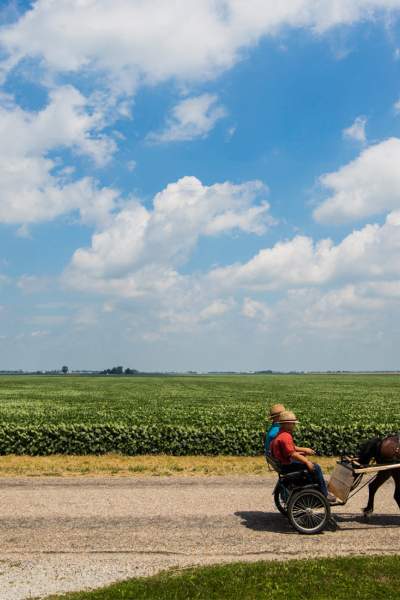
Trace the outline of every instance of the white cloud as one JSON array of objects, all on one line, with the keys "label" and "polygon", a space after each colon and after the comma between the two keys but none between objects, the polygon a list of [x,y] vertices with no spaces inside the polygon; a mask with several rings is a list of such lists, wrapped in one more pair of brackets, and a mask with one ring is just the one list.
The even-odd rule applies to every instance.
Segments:
[{"label": "white cloud", "polygon": [[352,285],[347,285],[326,291],[319,289],[304,289],[290,290],[282,301],[277,304],[274,311],[274,319],[280,323],[285,323],[285,330],[288,334],[303,337],[311,334],[324,335],[325,344],[329,339],[353,338],[356,331],[359,336],[362,331],[367,331],[375,318],[381,313],[383,306],[382,302],[372,301],[364,295],[362,288]]},{"label": "white cloud", "polygon": [[365,129],[367,122],[367,118],[362,116],[356,118],[353,124],[349,127],[343,130],[342,134],[345,139],[348,139],[363,143],[363,145],[366,141],[366,133]]},{"label": "white cloud", "polygon": [[296,287],[318,286],[337,283],[338,281],[357,280],[366,281],[400,277],[400,263],[398,259],[400,248],[400,211],[389,214],[384,225],[367,225],[363,229],[354,231],[342,240],[338,245],[334,245],[331,240],[325,239],[315,243],[309,237],[297,236],[291,240],[278,243],[271,248],[263,249],[247,263],[233,265],[211,271],[208,277],[210,284],[227,290],[238,289],[261,291],[285,289]]},{"label": "white cloud", "polygon": [[[391,298],[380,292],[380,287],[385,282],[379,282],[375,290],[375,283],[364,283],[337,285],[330,289],[311,287],[288,288],[276,301],[267,304],[263,301],[246,298],[241,312],[246,319],[250,330],[248,334],[252,340],[252,344],[257,344],[268,330],[268,339],[273,345],[277,354],[279,346],[286,350],[297,348],[297,352],[305,353],[307,359],[314,345],[319,349],[322,344],[325,350],[328,343],[341,344],[333,348],[341,355],[352,345],[366,358],[361,349],[364,344],[373,343],[376,349],[376,338],[381,332],[382,326],[389,336],[388,327],[394,314],[398,314],[398,296]],[[349,368],[349,356],[341,368]],[[287,358],[284,354],[283,363],[287,369]],[[322,368],[332,368],[332,362]],[[332,348],[329,354],[332,359]],[[268,342],[263,347],[268,348]]]},{"label": "white cloud", "polygon": [[199,320],[206,320],[223,315],[234,307],[234,302],[231,300],[225,301],[223,300],[219,299],[214,301],[199,312]]},{"label": "white cloud", "polygon": [[[114,149],[113,142],[97,134],[97,129],[102,126],[102,115],[94,110],[90,115],[86,112],[87,102],[77,90],[70,86],[65,86],[51,92],[48,104],[43,110],[36,112],[25,111],[15,105],[11,98],[4,96],[0,97],[0,221],[4,223],[20,223],[24,224],[50,220],[64,213],[78,210],[84,222],[104,221],[114,204],[117,194],[113,189],[99,189],[93,180],[87,177],[74,181],[70,180],[73,172],[63,169],[57,174],[58,163],[56,158],[49,158],[48,153],[61,147],[70,148],[77,153],[89,156],[98,164],[102,164],[107,160]],[[21,229],[22,234],[28,230]]]},{"label": "white cloud", "polygon": [[[81,282],[82,286],[91,285],[91,277],[98,284],[98,278],[119,278],[133,272],[143,269],[155,269],[157,278],[161,269],[163,274],[160,280],[175,281],[174,269],[187,261],[200,236],[210,236],[234,230],[239,230],[249,233],[262,234],[273,221],[269,214],[269,205],[262,199],[266,192],[266,188],[261,182],[255,181],[237,185],[227,182],[204,187],[196,177],[184,177],[174,184],[170,184],[154,197],[154,207],[152,211],[134,201],[114,216],[109,226],[94,234],[91,248],[77,250],[73,257],[71,267],[74,281]],[[136,286],[130,287],[125,284],[128,295],[136,290]],[[144,285],[149,274],[147,273],[140,285]],[[134,281],[140,281],[140,277]]]},{"label": "white cloud", "polygon": [[179,271],[188,261],[201,236],[220,235],[225,232],[239,231],[263,234],[273,221],[269,214],[269,206],[263,199],[267,189],[259,182],[250,182],[240,185],[235,185],[228,182],[206,186],[194,177],[185,177],[155,195],[152,211],[134,201],[115,214],[109,225],[93,235],[91,247],[77,250],[63,276],[65,286],[76,290],[87,291],[107,297],[119,311],[125,311],[126,304],[135,306],[136,330],[153,339],[154,334],[162,336],[178,332],[213,328],[216,322],[228,317],[235,307],[235,299],[224,292],[221,298],[217,290],[207,284],[201,274],[185,274]]},{"label": "white cloud", "polygon": [[204,331],[208,328],[227,326],[231,314],[237,328],[241,319],[252,322],[259,332],[268,330],[274,336],[278,326],[282,328],[282,339],[290,334],[302,336],[304,331],[330,331],[329,336],[336,338],[370,326],[369,320],[380,318],[387,307],[394,307],[400,294],[400,264],[398,260],[400,248],[400,212],[391,212],[383,225],[371,224],[354,231],[337,244],[328,239],[315,242],[309,237],[299,236],[263,249],[249,261],[190,275],[180,272],[180,266],[186,262],[201,235],[210,235],[210,224],[227,210],[229,196],[231,207],[250,210],[254,201],[252,185],[248,191],[245,184],[238,189],[230,183],[206,187],[194,178],[185,178],[168,187],[155,197],[152,211],[133,203],[114,216],[113,224],[93,236],[91,248],[77,250],[64,276],[66,286],[83,291],[90,291],[110,298],[117,314],[121,309],[120,302],[125,302],[127,315],[135,314],[135,332],[161,340],[173,334]]},{"label": "white cloud", "polygon": [[218,96],[211,94],[203,94],[196,97],[184,99],[174,107],[170,116],[167,121],[165,130],[158,133],[154,132],[150,133],[147,137],[149,141],[161,143],[165,142],[186,141],[206,137],[214,127],[217,121],[224,117],[227,113],[224,107],[218,103]]},{"label": "white cloud", "polygon": [[207,79],[230,67],[239,59],[244,48],[254,45],[265,35],[275,35],[284,27],[304,27],[320,33],[338,25],[350,25],[360,20],[375,19],[381,13],[399,11],[399,0],[285,0],[273,3],[262,0],[219,0],[180,0],[170,3],[160,0],[99,0],[95,2],[88,0],[39,0],[16,23],[2,29],[0,33],[0,42],[8,54],[8,59],[3,64],[3,69],[10,69],[26,56],[40,59],[51,72],[95,71],[106,74],[110,83],[122,90],[132,92],[141,80],[152,83],[176,77],[184,80]]},{"label": "white cloud", "polygon": [[43,110],[36,112],[25,111],[18,107],[9,96],[1,96],[0,101],[0,153],[2,157],[9,156],[17,157],[22,155],[31,156],[43,155],[50,150],[61,147],[68,147],[78,153],[91,157],[97,164],[102,165],[108,160],[115,149],[114,143],[109,139],[102,136],[97,132],[104,126],[104,120],[102,112],[94,109],[83,95],[72,86],[64,86],[50,91],[48,104]]},{"label": "white cloud", "polygon": [[[134,94],[139,85],[160,83],[172,78],[187,84],[212,78],[234,65],[243,56],[243,50],[256,44],[264,35],[275,35],[284,27],[302,27],[321,33],[337,25],[378,18],[380,14],[400,9],[399,0],[335,0],[285,0],[273,4],[258,0],[243,2],[239,0],[177,0],[171,4],[160,0],[98,0],[39,0],[15,22],[4,26],[0,29],[0,46],[5,57],[0,67],[5,76],[25,58],[40,61],[44,84],[51,87],[48,106],[36,113],[24,111],[3,98],[0,114],[0,140],[8,140],[0,149],[2,190],[0,200],[0,220],[9,223],[29,223],[52,219],[78,209],[84,221],[106,220],[116,198],[116,191],[98,188],[91,179],[73,181],[66,172],[55,174],[60,165],[47,154],[57,148],[66,147],[78,154],[89,156],[101,167],[109,160],[115,149],[115,142],[101,134],[116,106],[118,114],[129,116],[126,94]],[[204,94],[184,100],[175,107],[165,130],[158,134],[158,141],[191,139],[205,136],[225,113],[214,95]],[[85,88],[95,92],[86,98],[71,86],[54,87],[60,73],[85,75]],[[225,227],[230,216],[226,215],[218,227]],[[250,216],[249,229],[257,216]]]},{"label": "white cloud", "polygon": [[367,148],[356,159],[335,172],[323,175],[320,179],[322,186],[332,191],[332,195],[313,211],[314,217],[318,222],[327,223],[342,223],[367,217],[400,208],[400,138],[391,138],[387,140]]},{"label": "white cloud", "polygon": [[[111,299],[116,313],[120,302],[133,303],[137,328],[144,334],[165,336],[179,332],[200,331],[200,327],[214,327],[217,322],[228,319],[231,312],[239,323],[238,305],[243,319],[258,322],[263,330],[273,331],[275,324],[299,317],[300,305],[303,321],[312,330],[323,330],[332,327],[343,332],[350,327],[360,327],[368,318],[367,313],[379,314],[399,294],[400,266],[398,259],[400,248],[400,211],[390,213],[383,225],[371,224],[354,231],[337,244],[326,238],[316,242],[309,237],[298,236],[261,250],[248,262],[234,264],[202,273],[184,274],[180,269],[189,259],[200,237],[231,230],[235,227],[245,231],[262,233],[269,223],[268,206],[259,204],[258,194],[265,192],[260,183],[252,182],[238,186],[229,183],[204,186],[196,178],[186,177],[168,186],[155,197],[152,211],[133,201],[114,216],[109,225],[93,236],[91,247],[77,250],[64,276],[64,283],[74,289],[93,292]],[[264,209],[253,218],[253,212],[256,207]],[[275,296],[268,301],[270,292]]]},{"label": "white cloud", "polygon": [[246,297],[244,300],[242,308],[242,314],[246,317],[252,319],[256,319],[262,322],[267,322],[273,317],[273,313],[269,306],[262,302]]},{"label": "white cloud", "polygon": [[394,105],[394,109],[397,114],[399,114],[400,112],[400,99],[396,101]]},{"label": "white cloud", "polygon": [[[395,138],[365,149],[355,161],[320,180],[331,196],[315,210],[316,220],[341,222],[392,211],[384,225],[367,225],[335,245],[331,240],[316,241],[301,235],[264,249],[246,263],[189,275],[181,267],[187,263],[200,237],[236,231],[262,235],[271,223],[268,204],[259,200],[266,190],[260,183],[203,185],[196,178],[185,177],[156,195],[152,210],[130,199],[121,211],[115,213],[118,192],[101,188],[90,178],[79,179],[54,158],[54,151],[61,147],[91,158],[98,167],[108,163],[116,144],[102,134],[115,101],[120,115],[130,117],[132,96],[140,85],[152,85],[174,79],[193,95],[190,84],[209,80],[237,63],[264,35],[277,36],[283,28],[305,28],[318,35],[338,25],[348,25],[400,10],[400,0],[285,0],[273,3],[262,0],[177,0],[171,3],[160,0],[39,0],[14,24],[0,29],[0,43],[6,57],[1,67],[4,75],[25,58],[39,60],[44,84],[50,87],[49,103],[42,111],[28,113],[3,96],[0,111],[0,222],[23,223],[22,232],[27,231],[26,225],[78,210],[82,220],[96,224],[91,246],[77,250],[64,276],[64,282],[75,289],[106,296],[103,312],[94,308],[78,311],[74,323],[79,328],[95,326],[100,320],[123,317],[139,337],[158,340],[172,332],[211,331],[216,322],[228,323],[235,313],[251,327],[261,322],[300,339],[306,329],[350,333],[399,297],[399,199],[400,181],[397,175],[400,153],[400,141]],[[175,107],[157,141],[192,139],[206,136],[224,114],[216,96],[205,94],[185,99]],[[83,76],[88,99],[69,85],[54,89],[60,74]],[[356,120],[344,135],[365,143],[365,123]],[[37,284],[27,276],[18,282],[21,289]],[[226,327],[220,339],[228,337],[230,328]]]}]

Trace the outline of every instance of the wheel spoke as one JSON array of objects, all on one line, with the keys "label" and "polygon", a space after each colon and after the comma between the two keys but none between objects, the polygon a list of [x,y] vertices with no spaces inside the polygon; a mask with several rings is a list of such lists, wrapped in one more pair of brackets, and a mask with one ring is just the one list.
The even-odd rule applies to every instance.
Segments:
[{"label": "wheel spoke", "polygon": [[311,518],[315,525],[316,526],[320,524],[323,521],[324,515],[319,514],[315,513],[314,513]]},{"label": "wheel spoke", "polygon": [[301,517],[303,515],[307,514],[305,510],[301,509],[292,509],[292,513],[294,516],[298,516]]}]

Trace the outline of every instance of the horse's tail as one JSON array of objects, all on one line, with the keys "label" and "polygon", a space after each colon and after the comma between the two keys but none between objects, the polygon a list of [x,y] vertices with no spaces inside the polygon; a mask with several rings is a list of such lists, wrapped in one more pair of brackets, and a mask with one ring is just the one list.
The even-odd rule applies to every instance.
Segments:
[{"label": "horse's tail", "polygon": [[377,456],[381,439],[378,437],[369,440],[363,443],[359,449],[358,460],[362,465],[368,465],[372,458],[377,459]]}]

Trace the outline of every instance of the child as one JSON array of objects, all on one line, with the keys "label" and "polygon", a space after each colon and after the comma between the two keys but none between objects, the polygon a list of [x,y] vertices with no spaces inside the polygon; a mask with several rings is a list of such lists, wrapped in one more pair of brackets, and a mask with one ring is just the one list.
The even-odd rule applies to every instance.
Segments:
[{"label": "child", "polygon": [[263,439],[265,456],[266,455],[270,454],[270,445],[272,441],[278,434],[280,430],[280,424],[278,423],[281,412],[285,411],[285,408],[283,404],[276,404],[272,406],[271,405],[269,418],[272,422],[268,430],[264,434]]}]

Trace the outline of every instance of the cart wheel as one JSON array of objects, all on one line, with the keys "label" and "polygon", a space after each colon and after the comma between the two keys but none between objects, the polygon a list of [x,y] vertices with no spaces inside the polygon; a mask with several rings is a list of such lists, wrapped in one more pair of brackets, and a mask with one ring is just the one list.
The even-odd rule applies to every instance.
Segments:
[{"label": "cart wheel", "polygon": [[289,496],[288,490],[278,481],[276,485],[273,493],[274,497],[274,501],[277,508],[283,515],[287,516],[287,504]]},{"label": "cart wheel", "polygon": [[305,489],[297,492],[290,498],[288,505],[288,517],[290,522],[296,530],[303,534],[316,534],[321,532],[329,523],[331,516],[330,506],[322,493],[317,490],[311,489]]}]

